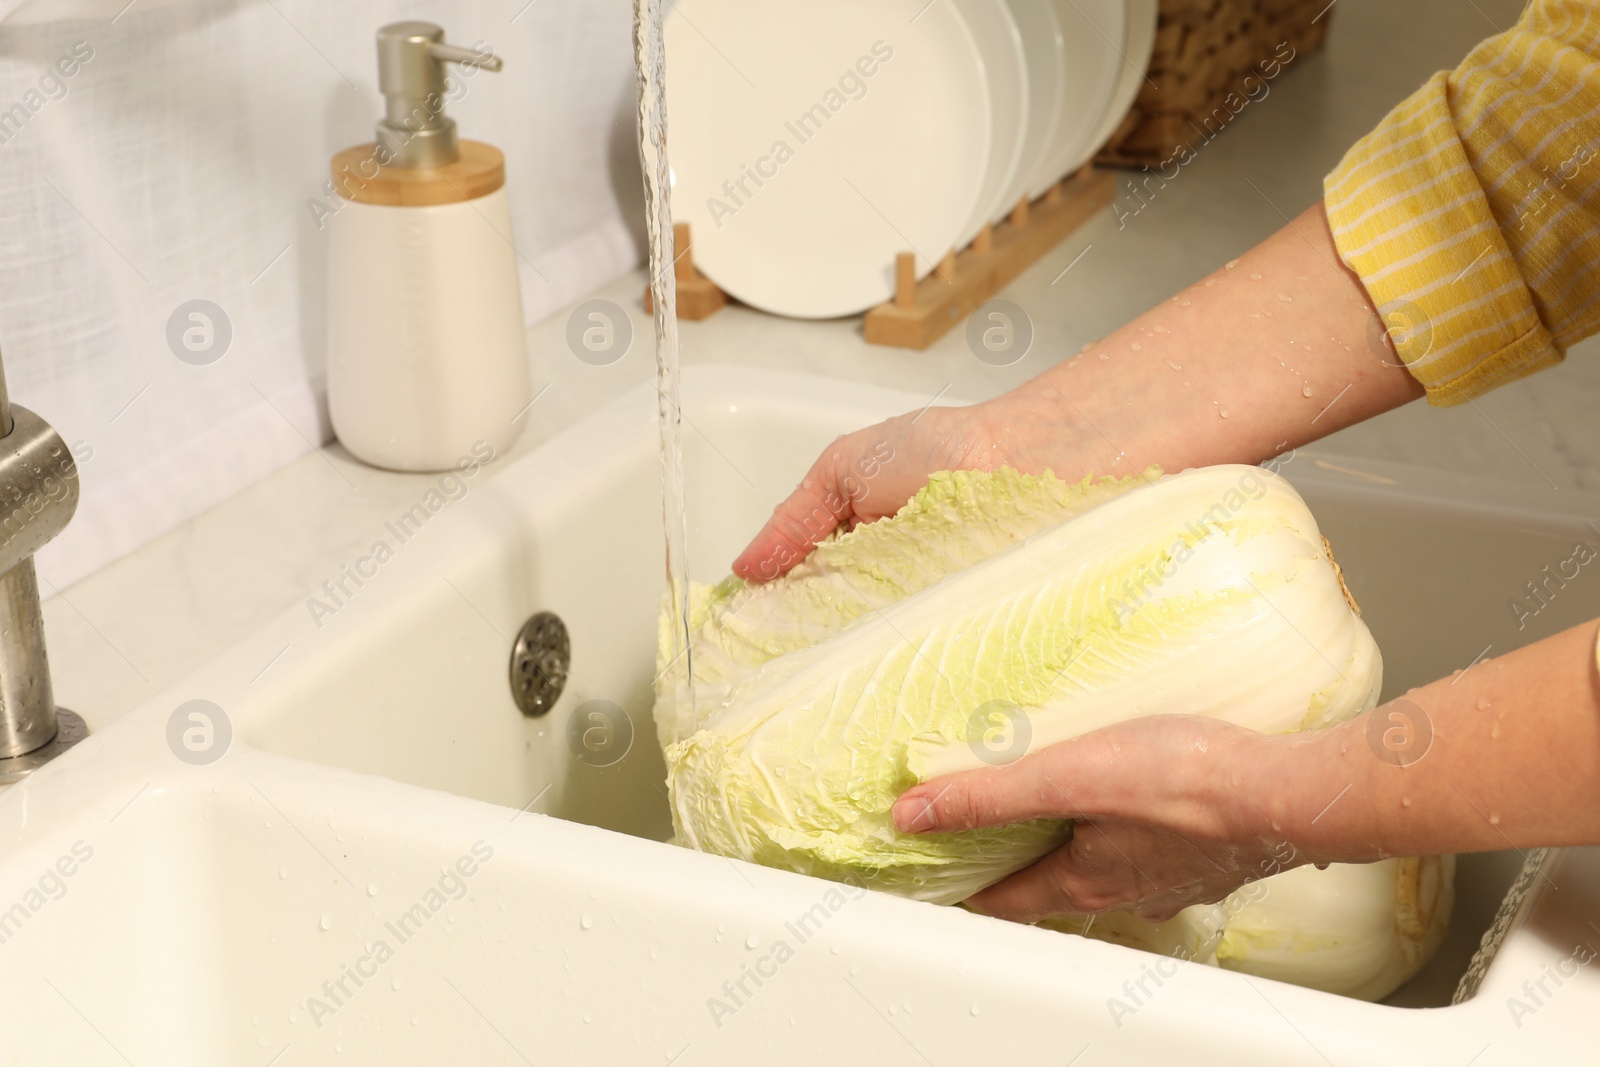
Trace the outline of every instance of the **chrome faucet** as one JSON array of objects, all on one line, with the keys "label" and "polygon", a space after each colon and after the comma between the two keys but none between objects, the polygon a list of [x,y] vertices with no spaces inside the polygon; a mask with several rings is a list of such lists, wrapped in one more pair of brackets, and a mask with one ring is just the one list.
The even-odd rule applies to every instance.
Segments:
[{"label": "chrome faucet", "polygon": [[66,527],[76,510],[79,494],[78,476],[70,448],[50,425],[26,408],[11,405],[0,366],[0,786],[14,784],[88,734],[82,717],[54,704],[33,555]]}]

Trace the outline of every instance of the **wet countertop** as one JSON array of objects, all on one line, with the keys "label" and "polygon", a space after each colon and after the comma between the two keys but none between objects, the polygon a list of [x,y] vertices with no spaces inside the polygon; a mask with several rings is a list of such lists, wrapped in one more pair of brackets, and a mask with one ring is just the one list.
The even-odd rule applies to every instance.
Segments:
[{"label": "wet countertop", "polygon": [[[1338,3],[1327,49],[1292,61],[1269,90],[1171,180],[1141,201],[1123,189],[1120,210],[1105,212],[1067,239],[1002,293],[1032,318],[1036,337],[1028,356],[1012,367],[994,368],[973,357],[959,329],[921,353],[865,345],[858,319],[812,322],[782,320],[735,306],[682,329],[683,363],[727,363],[783,369],[893,387],[936,397],[979,399],[1005,390],[1107,332],[1261,240],[1320,196],[1320,180],[1346,148],[1433,71],[1453,65],[1474,43],[1515,21],[1520,0],[1390,0],[1384,3]],[[100,728],[287,608],[300,604],[365,548],[389,517],[414,503],[438,476],[393,474],[364,467],[335,443],[302,457],[259,483],[46,601],[46,621],[57,699]],[[1562,488],[1600,490],[1600,345],[1592,340],[1574,348],[1566,364],[1461,407],[1439,411],[1417,403],[1324,440],[1327,450]],[[641,305],[643,272],[633,272],[590,296],[625,311],[635,335],[625,357],[604,367],[574,357],[566,338],[570,308],[528,331],[537,392],[512,458],[526,452],[651,376],[650,322]]]}]

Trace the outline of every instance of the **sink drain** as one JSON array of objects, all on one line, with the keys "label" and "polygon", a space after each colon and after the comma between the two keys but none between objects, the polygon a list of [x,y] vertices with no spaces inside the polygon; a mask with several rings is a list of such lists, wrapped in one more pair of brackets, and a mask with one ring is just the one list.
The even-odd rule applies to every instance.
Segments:
[{"label": "sink drain", "polygon": [[550,711],[561,694],[567,681],[570,664],[570,640],[567,628],[559,616],[549,612],[539,612],[531,617],[519,631],[510,659],[509,678],[513,699],[524,715],[531,717],[542,716]]}]

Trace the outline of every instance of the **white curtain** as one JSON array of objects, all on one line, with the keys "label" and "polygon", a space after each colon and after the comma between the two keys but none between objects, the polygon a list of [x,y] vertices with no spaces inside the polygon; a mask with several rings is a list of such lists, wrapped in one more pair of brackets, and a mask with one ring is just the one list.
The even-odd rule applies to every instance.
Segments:
[{"label": "white curtain", "polygon": [[[594,0],[363,0],[0,0],[0,346],[12,400],[50,420],[78,455],[82,497],[74,522],[38,559],[46,595],[174,527],[330,438],[324,391],[325,232],[317,224],[331,154],[370,139],[383,102],[377,91],[373,33],[385,21],[423,19],[443,25],[451,42],[489,45],[506,61],[503,73],[473,73],[451,113],[466,136],[504,149],[526,317],[534,322],[638,263],[644,249],[634,129],[629,4]],[[221,359],[200,366],[177,358],[167,336],[175,311],[194,299],[220,307],[232,336]]]}]

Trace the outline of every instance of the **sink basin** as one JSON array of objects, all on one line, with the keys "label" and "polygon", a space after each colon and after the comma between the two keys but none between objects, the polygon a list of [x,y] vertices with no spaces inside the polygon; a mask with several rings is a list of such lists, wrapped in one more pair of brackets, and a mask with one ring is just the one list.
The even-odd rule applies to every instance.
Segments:
[{"label": "sink basin", "polygon": [[[1009,1058],[1066,1063],[1417,1064],[1571,1059],[1587,1046],[1600,980],[1572,959],[1580,944],[1600,945],[1587,921],[1600,894],[1600,849],[1562,852],[1522,907],[1477,996],[1444,1007],[1523,860],[1516,851],[1462,857],[1453,932],[1434,963],[1380,1006],[1186,963],[1131,1015],[1108,1010],[1152,956],[671,847],[660,757],[650,717],[657,605],[664,584],[653,393],[642,388],[499,472],[450,509],[411,526],[372,529],[391,552],[282,616],[0,798],[1,1064],[641,1063],[813,1063],[821,1052],[871,1064],[960,1064]],[[1281,466],[1317,514],[1385,655],[1388,695],[1578,622],[1593,610],[1577,595],[1555,599],[1521,628],[1506,602],[1548,563],[1567,558],[1600,501],[1304,451]],[[692,572],[714,580],[819,449],[837,433],[924,403],[927,398],[791,375],[706,366],[685,372]],[[507,663],[518,628],[536,611],[559,614],[571,634],[571,678],[551,713],[528,719],[512,700]],[[598,724],[613,742],[599,758],[584,732]],[[198,750],[182,740],[197,723],[207,731]]]}]

